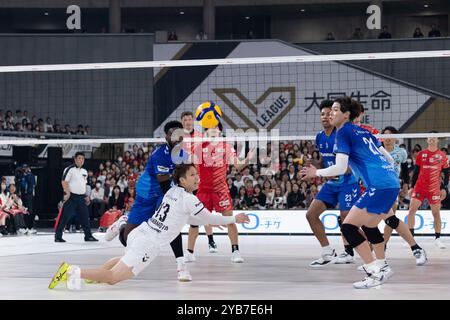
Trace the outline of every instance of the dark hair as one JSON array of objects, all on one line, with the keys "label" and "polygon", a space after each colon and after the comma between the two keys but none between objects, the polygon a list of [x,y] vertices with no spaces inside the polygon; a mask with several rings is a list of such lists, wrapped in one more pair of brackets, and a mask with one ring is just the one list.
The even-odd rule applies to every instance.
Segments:
[{"label": "dark hair", "polygon": [[324,108],[331,108],[334,102],[335,101],[329,100],[323,100],[320,105],[319,108],[321,112]]},{"label": "dark hair", "polygon": [[192,116],[193,118],[193,113],[190,111],[185,111],[181,113],[181,115],[180,119],[182,119],[186,116]]},{"label": "dark hair", "polygon": [[439,132],[435,130],[431,130],[431,131],[428,132],[430,133],[437,133]]},{"label": "dark hair", "polygon": [[395,127],[391,126],[389,126],[385,127],[382,131],[382,133],[385,133],[385,131],[389,131],[393,134],[397,134],[399,132]]},{"label": "dark hair", "polygon": [[176,166],[172,176],[175,183],[179,184],[180,182],[181,177],[184,177],[185,179],[187,171],[192,167],[196,168],[195,167],[195,165],[191,163],[192,164],[181,164]]},{"label": "dark hair", "polygon": [[76,152],[74,156],[74,158],[77,158],[79,156],[83,156],[85,159],[85,154],[82,152]]},{"label": "dark hair", "polygon": [[340,108],[341,112],[345,113],[346,112],[350,112],[350,115],[349,120],[352,121],[360,115],[362,106],[360,103],[355,100],[354,100],[347,96],[336,98],[334,102],[336,102],[340,104]]},{"label": "dark hair", "polygon": [[171,121],[167,122],[164,126],[164,131],[166,135],[168,133],[170,129],[174,128],[178,128],[183,129],[181,122],[174,120],[176,121]]}]

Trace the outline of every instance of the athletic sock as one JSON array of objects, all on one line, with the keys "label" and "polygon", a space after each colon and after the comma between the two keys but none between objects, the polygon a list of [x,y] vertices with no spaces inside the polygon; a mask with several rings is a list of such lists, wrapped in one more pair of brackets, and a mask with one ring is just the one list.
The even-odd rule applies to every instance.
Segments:
[{"label": "athletic sock", "polygon": [[232,252],[237,251],[235,250],[239,250],[239,246],[237,245],[232,245]]},{"label": "athletic sock", "polygon": [[322,247],[322,254],[331,254],[333,252],[333,248],[332,247],[328,245],[329,246],[326,246]]},{"label": "athletic sock", "polygon": [[436,239],[440,238],[441,234],[442,233],[435,233],[435,239]]},{"label": "athletic sock", "polygon": [[353,257],[354,255],[354,251],[351,245],[346,245],[344,246],[345,248],[345,252],[349,254],[349,255]]},{"label": "athletic sock", "polygon": [[177,259],[176,257],[177,267],[181,267],[185,265],[185,262],[184,257],[178,257]]},{"label": "athletic sock", "polygon": [[418,244],[414,244],[416,245],[411,246],[411,250],[414,251],[418,249],[422,249]]},{"label": "athletic sock", "polygon": [[413,229],[409,229],[413,237],[414,237],[414,227]]},{"label": "athletic sock", "polygon": [[213,244],[214,243],[214,239],[212,234],[210,235],[208,235],[208,240],[209,244]]}]

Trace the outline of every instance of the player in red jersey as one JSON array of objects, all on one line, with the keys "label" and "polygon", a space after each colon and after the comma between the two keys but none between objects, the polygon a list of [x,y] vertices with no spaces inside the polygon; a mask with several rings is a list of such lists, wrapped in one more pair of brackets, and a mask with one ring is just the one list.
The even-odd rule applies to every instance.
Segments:
[{"label": "player in red jersey", "polygon": [[[434,137],[427,138],[428,149],[420,151],[417,155],[412,182],[412,195],[408,217],[408,225],[412,234],[414,234],[415,214],[425,199],[427,199],[433,215],[434,220],[435,238],[435,245],[441,249],[445,249],[445,246],[440,239],[441,227],[441,219],[440,214],[441,200],[445,199],[449,180],[449,161],[445,153],[438,148],[438,138]],[[444,173],[444,182],[441,184],[441,173]],[[431,132],[436,134],[436,131]]]},{"label": "player in red jersey", "polygon": [[365,109],[362,104],[358,102],[360,109],[360,114],[353,122],[353,124],[357,125],[367,130],[373,135],[379,134],[380,133],[379,130],[374,127],[370,125],[364,124],[362,122],[363,117],[364,119],[364,115]]},{"label": "player in red jersey", "polygon": [[[225,216],[232,216],[233,212],[232,199],[229,192],[229,187],[226,180],[227,170],[229,165],[234,165],[239,172],[248,165],[249,161],[254,155],[254,151],[250,151],[243,163],[239,163],[234,149],[230,144],[223,142],[205,142],[194,146],[194,158],[199,170],[200,181],[198,191],[196,195],[208,210],[218,212]],[[238,243],[238,231],[235,223],[228,226],[228,235],[230,239],[232,247],[232,252],[231,261],[235,263],[242,263],[243,259],[240,254]],[[195,241],[198,235],[198,226],[191,226],[189,232],[188,245],[188,249],[185,255],[185,262],[195,261],[194,251]],[[220,122],[217,127],[206,130],[206,137],[219,137],[222,131],[222,125]]]},{"label": "player in red jersey", "polygon": [[[181,122],[185,131],[190,138],[199,138],[203,136],[201,132],[194,130],[194,117],[193,113],[189,111],[186,111],[181,114]],[[208,240],[209,252],[213,253],[217,253],[217,246],[214,240],[212,227],[209,225],[204,225],[206,236],[207,234]],[[192,155],[194,150],[194,142],[183,142],[183,148],[188,154]],[[196,191],[193,193],[196,194]]]}]

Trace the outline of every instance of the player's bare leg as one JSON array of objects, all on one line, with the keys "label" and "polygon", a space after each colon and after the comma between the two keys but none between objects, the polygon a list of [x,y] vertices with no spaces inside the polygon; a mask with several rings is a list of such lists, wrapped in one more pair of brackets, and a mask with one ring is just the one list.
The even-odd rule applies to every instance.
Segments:
[{"label": "player's bare leg", "polygon": [[435,245],[440,249],[444,249],[447,247],[442,242],[440,238],[441,230],[441,220],[440,211],[441,205],[440,203],[438,204],[434,204],[430,205],[432,213],[434,219],[435,239]]},{"label": "player's bare leg", "polygon": [[217,251],[217,246],[214,240],[213,235],[213,228],[209,225],[205,225],[204,228],[205,228],[205,232],[208,238],[209,252],[212,253],[216,253]]},{"label": "player's bare leg", "polygon": [[329,243],[328,239],[326,235],[325,229],[323,224],[319,217],[327,208],[324,202],[319,200],[314,199],[310,205],[306,214],[306,217],[311,228],[315,236],[320,243],[321,247],[328,247]]},{"label": "player's bare leg", "polygon": [[[237,263],[241,263],[245,260],[241,257],[239,250],[238,239],[238,232],[237,225],[235,224],[231,224],[227,225],[228,234],[232,247],[232,256],[231,258],[232,262]],[[232,216],[233,214],[232,210],[228,210],[221,213],[224,216]]]},{"label": "player's bare leg", "polygon": [[410,204],[410,206],[408,214],[408,227],[412,235],[414,236],[415,217],[416,213],[421,205],[422,203],[421,201],[415,198],[412,198]]},{"label": "player's bare leg", "polygon": [[185,262],[194,262],[196,261],[196,257],[194,255],[194,251],[195,245],[199,232],[199,227],[197,226],[190,226],[188,234],[188,245],[187,250],[184,254]]}]

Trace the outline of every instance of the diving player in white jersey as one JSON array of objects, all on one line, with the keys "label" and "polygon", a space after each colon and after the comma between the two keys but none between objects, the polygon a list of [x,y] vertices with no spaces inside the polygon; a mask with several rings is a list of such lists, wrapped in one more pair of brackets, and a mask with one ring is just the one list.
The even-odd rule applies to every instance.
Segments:
[{"label": "diving player in white jersey", "polygon": [[335,100],[332,107],[331,124],[337,128],[336,145],[336,164],[327,168],[318,170],[313,166],[305,167],[301,172],[304,178],[324,177],[341,175],[346,172],[349,165],[356,177],[360,177],[367,188],[365,193],[360,197],[350,211],[341,227],[341,231],[348,242],[358,253],[364,262],[364,269],[368,276],[363,280],[353,284],[354,288],[365,289],[381,285],[387,278],[380,265],[374,257],[365,238],[359,232],[359,228],[365,226],[365,233],[369,242],[375,247],[384,247],[384,239],[377,226],[383,217],[387,218],[394,214],[391,208],[399,193],[399,181],[393,166],[388,160],[392,161],[390,155],[370,132],[351,123],[361,113],[358,103],[348,97],[343,97]]},{"label": "diving player in white jersey", "polygon": [[192,192],[198,187],[198,174],[193,164],[182,164],[175,168],[173,178],[177,186],[173,186],[165,195],[160,206],[152,217],[147,221],[142,223],[129,234],[124,256],[114,258],[108,261],[100,268],[86,269],[63,262],[49,284],[49,289],[52,289],[61,282],[66,282],[67,288],[71,290],[81,290],[81,279],[96,282],[107,283],[112,285],[136,276],[146,268],[158,255],[161,247],[166,246],[178,236],[185,224],[206,225],[227,225],[233,223],[249,223],[249,217],[243,213],[233,216],[221,216],[211,214]]}]

